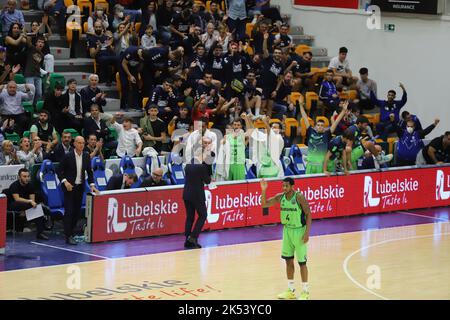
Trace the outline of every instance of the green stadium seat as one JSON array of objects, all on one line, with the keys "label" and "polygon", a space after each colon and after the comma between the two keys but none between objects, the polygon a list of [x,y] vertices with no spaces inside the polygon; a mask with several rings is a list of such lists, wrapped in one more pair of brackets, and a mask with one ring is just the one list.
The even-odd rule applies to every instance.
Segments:
[{"label": "green stadium seat", "polygon": [[39,112],[43,109],[44,103],[44,101],[43,100],[39,100],[38,102],[37,100],[36,107],[36,111]]},{"label": "green stadium seat", "polygon": [[29,131],[24,131],[23,136],[24,137],[29,138],[30,140],[31,136],[31,132]]},{"label": "green stadium seat", "polygon": [[72,136],[72,138],[74,138],[80,135],[78,131],[75,129],[71,128],[67,128],[66,130],[65,128],[63,132],[70,132]]},{"label": "green stadium seat", "polygon": [[5,136],[6,140],[10,140],[12,142],[16,144],[19,143],[19,142],[21,138],[19,134],[15,132],[11,133],[5,133]]},{"label": "green stadium seat", "polygon": [[109,135],[115,139],[116,140],[118,139],[118,135],[116,130],[115,129],[110,127],[109,130]]},{"label": "green stadium seat", "polygon": [[25,78],[23,74],[16,73],[14,77],[14,81],[18,84],[25,84],[26,82],[25,83]]},{"label": "green stadium seat", "polygon": [[53,91],[55,87],[58,82],[63,86],[65,86],[66,81],[64,76],[60,74],[54,73],[53,72],[50,76],[49,82],[49,86],[46,86],[46,91],[50,90]]},{"label": "green stadium seat", "polygon": [[34,110],[33,103],[30,101],[26,101],[22,103],[22,105],[26,112],[30,113],[31,114],[35,113],[34,112]]}]

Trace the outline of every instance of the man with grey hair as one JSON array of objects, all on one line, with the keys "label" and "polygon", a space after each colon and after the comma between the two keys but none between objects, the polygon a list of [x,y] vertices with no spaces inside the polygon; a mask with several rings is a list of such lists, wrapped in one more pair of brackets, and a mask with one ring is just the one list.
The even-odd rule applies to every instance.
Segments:
[{"label": "man with grey hair", "polygon": [[108,122],[112,119],[112,115],[104,113],[103,108],[107,103],[106,98],[106,93],[102,92],[101,88],[98,88],[99,78],[97,74],[91,74],[89,77],[89,85],[81,89],[80,91],[83,113],[86,117],[90,117],[90,110],[92,105],[95,104],[99,107],[100,114],[100,118]]},{"label": "man with grey hair", "polygon": [[151,176],[147,178],[142,182],[140,186],[141,188],[148,187],[164,186],[168,184],[166,182],[163,178],[164,173],[162,168],[157,168],[152,171]]},{"label": "man with grey hair", "polygon": [[3,36],[5,37],[8,33],[10,27],[12,23],[20,23],[23,27],[25,23],[24,17],[22,11],[17,9],[17,1],[15,0],[8,0],[0,14],[0,19],[2,30]]},{"label": "man with grey hair", "polygon": [[3,119],[13,119],[16,124],[16,132],[22,137],[23,132],[29,128],[28,123],[28,118],[22,105],[23,100],[31,100],[33,96],[29,86],[24,85],[26,92],[17,91],[17,85],[14,81],[10,81],[7,85],[0,85],[0,114]]}]

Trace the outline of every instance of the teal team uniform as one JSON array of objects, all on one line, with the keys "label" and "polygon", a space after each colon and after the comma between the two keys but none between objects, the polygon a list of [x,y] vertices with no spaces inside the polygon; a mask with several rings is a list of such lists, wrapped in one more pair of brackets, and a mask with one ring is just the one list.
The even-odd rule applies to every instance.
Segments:
[{"label": "teal team uniform", "polygon": [[298,192],[295,192],[291,199],[288,199],[284,193],[281,199],[280,204],[281,209],[280,213],[283,226],[282,253],[282,258],[287,259],[294,258],[294,254],[296,255],[298,262],[303,263],[307,262],[307,246],[302,239],[306,229],[306,217],[302,210],[301,206],[297,201],[297,196]]},{"label": "teal team uniform", "polygon": [[355,140],[353,144],[353,147],[350,160],[352,165],[352,169],[350,170],[357,170],[358,168],[358,159],[362,157],[364,155],[365,151],[365,150],[361,142],[362,135],[361,132],[356,125],[352,125],[347,129],[353,131],[355,136]]},{"label": "teal team uniform", "polygon": [[243,134],[240,134],[234,137],[232,134],[227,136],[227,139],[230,145],[230,152],[231,150],[230,160],[229,175],[228,180],[232,181],[239,180],[245,180],[246,176],[245,163],[245,138]]},{"label": "teal team uniform", "polygon": [[328,148],[328,143],[331,138],[331,134],[330,130],[327,130],[323,133],[318,133],[315,129],[310,126],[307,131],[308,138],[307,141],[308,151],[306,169],[306,174],[312,174],[323,173],[323,166]]}]

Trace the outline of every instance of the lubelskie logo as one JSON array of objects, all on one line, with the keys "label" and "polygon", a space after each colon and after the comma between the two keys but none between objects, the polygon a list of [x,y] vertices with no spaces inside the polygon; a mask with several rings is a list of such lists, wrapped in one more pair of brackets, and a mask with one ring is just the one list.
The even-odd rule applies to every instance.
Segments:
[{"label": "lubelskie logo", "polygon": [[378,197],[374,198],[372,194],[372,189],[373,182],[372,177],[368,176],[365,176],[364,183],[364,208],[373,207],[374,207],[378,206],[380,202],[380,198]]},{"label": "lubelskie logo", "polygon": [[212,213],[212,195],[210,191],[209,190],[205,190],[205,194],[207,213],[207,219],[208,223],[212,224],[218,222],[220,215],[219,213]]},{"label": "lubelskie logo", "polygon": [[125,231],[127,227],[127,223],[125,222],[118,222],[118,215],[119,217],[118,208],[118,203],[117,199],[113,198],[109,198],[108,203],[107,225],[107,233],[116,233],[123,232]]},{"label": "lubelskie logo", "polygon": [[[436,200],[448,200],[450,197],[450,175],[446,176],[444,172],[441,170],[437,170],[436,179]],[[447,186],[445,185],[446,181],[447,179]],[[449,190],[444,190],[447,189]]]}]

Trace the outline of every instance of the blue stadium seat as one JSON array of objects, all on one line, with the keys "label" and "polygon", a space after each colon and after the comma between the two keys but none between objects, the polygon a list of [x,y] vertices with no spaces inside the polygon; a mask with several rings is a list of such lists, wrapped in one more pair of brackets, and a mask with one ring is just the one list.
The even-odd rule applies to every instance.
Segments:
[{"label": "blue stadium seat", "polygon": [[292,163],[290,157],[282,156],[281,159],[282,164],[285,176],[292,176],[296,174],[291,170]]},{"label": "blue stadium seat", "polygon": [[133,161],[131,157],[126,155],[127,156],[122,157],[120,163],[120,170],[121,174],[127,173],[128,174],[136,174],[135,166]]},{"label": "blue stadium seat", "polygon": [[170,178],[171,184],[175,185],[180,184],[184,184],[185,180],[185,176],[184,171],[183,164],[178,162],[173,161],[171,156],[169,156],[168,163],[168,170],[170,174]]},{"label": "blue stadium seat", "polygon": [[249,159],[246,159],[246,179],[255,179],[257,178],[256,171],[256,166],[254,164],[253,165]]},{"label": "blue stadium seat", "polygon": [[290,149],[289,156],[290,162],[291,160],[290,167],[291,171],[296,175],[300,175],[305,174],[305,165],[303,161],[303,158],[302,153],[298,145],[294,144],[293,144]]},{"label": "blue stadium seat", "polygon": [[94,178],[94,182],[96,186],[96,187],[99,191],[103,191],[106,190],[106,186],[108,181],[106,174],[105,166],[102,160],[98,157],[94,157],[91,161],[91,165],[93,172]]},{"label": "blue stadium seat", "polygon": [[63,194],[61,189],[60,182],[58,178],[53,164],[50,160],[47,159],[42,162],[39,172],[39,175],[42,193],[43,193],[44,201],[49,208],[52,214],[58,214],[63,215],[64,213]]}]

